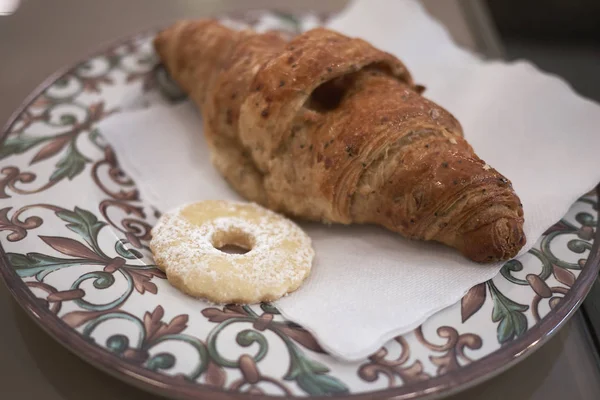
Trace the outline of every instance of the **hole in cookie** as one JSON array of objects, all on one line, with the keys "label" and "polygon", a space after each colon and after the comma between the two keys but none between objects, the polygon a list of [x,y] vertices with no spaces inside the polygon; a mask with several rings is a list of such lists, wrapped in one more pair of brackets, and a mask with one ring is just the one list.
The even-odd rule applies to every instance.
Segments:
[{"label": "hole in cookie", "polygon": [[212,239],[212,243],[214,247],[222,252],[229,254],[245,254],[253,248],[254,244],[254,238],[249,234],[237,229],[233,228],[226,231],[219,231],[213,234]]},{"label": "hole in cookie", "polygon": [[229,254],[245,254],[250,250],[233,244],[227,244],[221,247],[215,247],[222,252]]}]

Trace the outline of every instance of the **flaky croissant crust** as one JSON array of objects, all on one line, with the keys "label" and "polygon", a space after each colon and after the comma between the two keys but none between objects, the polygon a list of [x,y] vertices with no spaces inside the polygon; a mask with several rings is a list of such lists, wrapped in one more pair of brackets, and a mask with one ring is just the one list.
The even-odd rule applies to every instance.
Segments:
[{"label": "flaky croissant crust", "polygon": [[480,262],[504,260],[515,256],[525,243],[522,206],[509,181],[479,158],[464,138],[461,126],[450,113],[421,95],[422,88],[415,84],[407,68],[393,55],[379,50],[365,42],[320,27],[288,40],[275,32],[260,34],[250,31],[233,31],[212,20],[182,21],[159,33],[154,42],[159,57],[171,75],[201,109],[206,139],[211,149],[212,162],[233,187],[246,198],[288,215],[311,220],[347,224],[353,223],[378,224],[411,239],[432,240],[454,247],[473,260]]}]

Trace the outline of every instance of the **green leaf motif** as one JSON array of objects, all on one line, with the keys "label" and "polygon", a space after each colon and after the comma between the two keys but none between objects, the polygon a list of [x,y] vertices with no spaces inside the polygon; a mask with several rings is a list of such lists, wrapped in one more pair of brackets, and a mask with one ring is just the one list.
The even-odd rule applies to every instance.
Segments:
[{"label": "green leaf motif", "polygon": [[527,330],[528,324],[526,316],[523,313],[528,310],[528,306],[514,302],[499,291],[495,284],[490,280],[488,284],[494,304],[492,314],[492,322],[500,322],[497,329],[497,338],[500,344],[513,340],[523,335]]},{"label": "green leaf motif", "polygon": [[261,309],[265,312],[272,314],[279,315],[280,313],[274,305],[270,303],[261,303],[260,306]]},{"label": "green leaf motif", "polygon": [[41,281],[47,275],[52,272],[65,267],[85,264],[89,264],[89,260],[81,259],[64,259],[34,252],[25,254],[7,253],[7,257],[10,265],[12,265],[20,277],[28,277],[35,276],[38,281]]},{"label": "green leaf motif", "polygon": [[11,155],[17,154],[21,154],[25,152],[38,144],[39,144],[51,138],[49,137],[36,137],[28,136],[24,134],[21,134],[16,136],[8,137],[0,148],[0,160],[5,158]]},{"label": "green leaf motif", "polygon": [[298,31],[300,30],[300,22],[298,18],[291,14],[283,12],[280,12],[274,11],[275,16],[278,17],[281,23],[289,25],[293,30]]},{"label": "green leaf motif", "polygon": [[158,353],[148,360],[146,364],[147,368],[153,371],[161,370],[166,370],[172,368],[176,362],[175,358],[172,354],[166,353]]},{"label": "green leaf motif", "polygon": [[58,87],[63,88],[67,86],[69,82],[69,79],[65,77],[64,77],[62,78],[61,78],[56,81],[55,81],[54,85]]},{"label": "green leaf motif", "polygon": [[60,116],[60,123],[63,125],[73,125],[77,122],[77,118],[72,114],[64,114]]},{"label": "green leaf motif", "polygon": [[103,151],[106,148],[107,144],[106,144],[98,129],[92,129],[89,133],[88,137],[91,142],[99,149]]},{"label": "green leaf motif", "polygon": [[74,211],[64,210],[58,211],[56,214],[59,218],[68,223],[66,227],[80,236],[95,250],[97,254],[104,256],[104,251],[103,253],[98,244],[98,235],[100,231],[106,224],[105,222],[101,221],[91,212],[75,206]]},{"label": "green leaf motif", "polygon": [[139,259],[143,258],[143,254],[142,254],[138,251],[132,248],[130,249],[126,248],[125,246],[128,242],[122,239],[119,239],[115,244],[115,250],[121,257],[132,260],[135,259]]},{"label": "green leaf motif", "polygon": [[56,165],[56,169],[50,177],[50,181],[57,181],[65,178],[72,179],[83,171],[86,163],[90,162],[90,160],[81,154],[76,147],[74,141],[72,141],[63,157]]},{"label": "green leaf motif", "polygon": [[290,349],[292,358],[289,371],[283,379],[295,381],[302,390],[311,395],[328,395],[348,393],[348,389],[345,384],[335,377],[328,375],[329,369],[322,364],[314,360],[309,359],[295,347]]}]

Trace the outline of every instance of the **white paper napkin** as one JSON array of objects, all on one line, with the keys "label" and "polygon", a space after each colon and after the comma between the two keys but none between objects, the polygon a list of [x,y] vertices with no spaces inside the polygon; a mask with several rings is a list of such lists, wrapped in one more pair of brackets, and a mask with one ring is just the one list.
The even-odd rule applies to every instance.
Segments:
[{"label": "white paper napkin", "polygon": [[[547,228],[560,219],[577,198],[600,182],[600,106],[577,96],[562,80],[541,73],[528,63],[484,62],[453,44],[445,30],[414,1],[356,1],[329,25],[334,29],[368,40],[376,46],[393,53],[406,62],[418,82],[427,85],[426,95],[454,113],[463,125],[467,138],[481,157],[511,179],[524,207],[528,243],[525,252]],[[316,256],[312,274],[300,290],[276,303],[286,317],[302,325],[314,334],[323,348],[342,359],[355,360],[368,356],[388,340],[417,326],[434,313],[458,301],[470,287],[494,277],[500,265],[484,266],[471,263],[453,250],[439,245],[409,241],[382,229],[362,226],[328,226],[304,223],[303,227],[312,238]],[[185,202],[207,199],[240,199],[212,166],[201,130],[201,117],[190,103],[172,107],[157,106],[146,110],[127,112],[111,117],[100,124],[99,130],[113,146],[123,168],[137,183],[143,199],[164,212]]]}]

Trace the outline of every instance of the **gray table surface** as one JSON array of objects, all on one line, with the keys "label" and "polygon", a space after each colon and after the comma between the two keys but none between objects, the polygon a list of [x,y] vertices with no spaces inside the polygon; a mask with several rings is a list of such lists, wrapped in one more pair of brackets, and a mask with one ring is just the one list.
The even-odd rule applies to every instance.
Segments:
[{"label": "gray table surface", "polygon": [[[202,16],[232,9],[276,6],[286,9],[298,8],[328,11],[339,9],[346,0],[296,0],[292,1],[260,0],[178,0],[174,1],[160,0],[24,0],[19,10],[13,16],[0,18],[0,126],[30,91],[47,76],[60,67],[74,61],[102,43],[182,17]],[[14,301],[4,286],[0,285],[0,397],[9,400],[28,400],[42,398],[46,400],[105,399],[157,399],[159,398],[125,384],[93,368],[63,348],[41,330]],[[581,315],[577,315],[538,351],[519,364],[495,378],[450,399],[510,399],[514,400],[569,399],[600,399],[600,369]],[[473,43],[456,10],[447,4],[432,9],[446,23],[457,40],[467,45]]]}]

